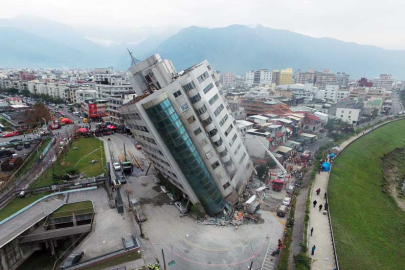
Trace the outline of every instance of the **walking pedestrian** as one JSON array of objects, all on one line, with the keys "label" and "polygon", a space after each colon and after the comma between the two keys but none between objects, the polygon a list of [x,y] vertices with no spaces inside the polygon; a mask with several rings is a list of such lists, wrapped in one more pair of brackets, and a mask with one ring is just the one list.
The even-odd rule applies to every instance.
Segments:
[{"label": "walking pedestrian", "polygon": [[321,211],[323,206],[321,203],[319,206],[319,211]]},{"label": "walking pedestrian", "polygon": [[311,237],[313,234],[313,229],[314,231],[313,226],[310,231],[311,233]]},{"label": "walking pedestrian", "polygon": [[327,211],[328,209],[328,203],[325,203],[324,209]]},{"label": "walking pedestrian", "polygon": [[316,199],[315,201],[314,199],[313,204],[314,209],[317,203]]},{"label": "walking pedestrian", "polygon": [[316,191],[316,194],[319,195],[321,191],[321,189],[319,187]]},{"label": "walking pedestrian", "polygon": [[327,193],[325,191],[324,195],[324,199],[328,198],[327,197]]},{"label": "walking pedestrian", "polygon": [[311,253],[312,257],[313,256],[316,248],[315,244],[312,248]]}]

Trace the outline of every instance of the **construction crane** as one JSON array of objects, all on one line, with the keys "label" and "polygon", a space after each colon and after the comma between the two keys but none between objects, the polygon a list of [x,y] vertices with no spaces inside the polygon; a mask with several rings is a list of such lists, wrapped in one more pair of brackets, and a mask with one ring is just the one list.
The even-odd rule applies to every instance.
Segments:
[{"label": "construction crane", "polygon": [[287,178],[288,173],[286,170],[278,160],[273,154],[256,135],[254,137],[257,139],[264,148],[266,151],[276,164],[278,166],[279,170],[277,174],[277,178],[276,179],[272,181],[272,189],[277,191],[281,191],[284,184],[285,185],[286,183],[285,178]]},{"label": "construction crane", "polygon": [[137,65],[140,61],[141,63],[141,61],[137,59],[133,56],[131,51],[127,48],[128,51],[130,55],[131,59],[131,67]]}]

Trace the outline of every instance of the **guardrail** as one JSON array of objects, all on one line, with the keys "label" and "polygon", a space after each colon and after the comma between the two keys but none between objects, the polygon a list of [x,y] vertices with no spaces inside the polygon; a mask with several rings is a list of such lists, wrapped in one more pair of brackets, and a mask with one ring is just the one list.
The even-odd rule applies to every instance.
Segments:
[{"label": "guardrail", "polygon": [[[360,136],[349,143],[336,155],[335,160],[342,154],[344,150],[354,142],[366,135],[370,132],[388,124],[393,122],[400,121],[405,119],[405,117],[398,117],[398,116],[394,118],[382,123],[378,124],[366,133],[361,135]],[[340,270],[339,265],[337,254],[337,250],[336,247],[335,242],[332,225],[332,220],[330,214],[330,205],[328,211],[328,216],[330,231],[332,242],[334,255],[336,270]],[[329,206],[328,198],[327,196],[326,200]],[[330,171],[331,172],[333,166],[331,166]]]}]

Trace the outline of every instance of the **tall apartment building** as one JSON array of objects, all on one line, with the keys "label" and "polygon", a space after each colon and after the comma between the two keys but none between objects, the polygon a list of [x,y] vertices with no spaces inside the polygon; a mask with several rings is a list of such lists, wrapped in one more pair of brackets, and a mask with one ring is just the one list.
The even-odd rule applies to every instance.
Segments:
[{"label": "tall apartment building", "polygon": [[313,71],[304,72],[298,71],[295,76],[295,83],[299,84],[314,83],[315,81],[315,72]]},{"label": "tall apartment building", "polygon": [[223,75],[222,79],[222,83],[224,87],[229,86],[235,84],[235,81],[236,77],[234,73],[230,72],[227,72]]},{"label": "tall apartment building", "polygon": [[200,203],[209,215],[229,214],[231,210],[230,204],[236,203],[238,199],[253,171],[253,166],[238,132],[234,120],[223,99],[212,69],[210,65],[206,60],[178,74],[169,60],[162,60],[159,55],[154,55],[130,68],[131,76],[130,81],[138,97],[119,108],[125,124],[135,135],[138,141],[143,147],[144,153],[157,170],[186,195],[192,203]]},{"label": "tall apartment building", "polygon": [[283,85],[292,84],[293,80],[293,73],[292,68],[288,68],[280,71],[278,70],[273,70],[272,75],[272,83],[278,85]]},{"label": "tall apartment building", "polygon": [[379,90],[384,88],[388,91],[392,91],[393,85],[393,79],[392,75],[385,74],[381,74],[379,78],[375,78],[373,82],[373,86],[377,88]]},{"label": "tall apartment building", "polygon": [[327,84],[328,85],[336,85],[336,75],[332,73],[320,72],[316,72],[315,85],[316,86],[321,90],[324,90]]},{"label": "tall apartment building", "polygon": [[349,74],[347,74],[343,72],[337,72],[336,77],[336,83],[339,87],[343,88],[347,88],[349,83]]},{"label": "tall apartment building", "polygon": [[259,69],[261,70],[251,71],[247,71],[246,74],[245,80],[246,84],[250,86],[257,85],[270,85],[272,82],[272,72],[266,69]]}]

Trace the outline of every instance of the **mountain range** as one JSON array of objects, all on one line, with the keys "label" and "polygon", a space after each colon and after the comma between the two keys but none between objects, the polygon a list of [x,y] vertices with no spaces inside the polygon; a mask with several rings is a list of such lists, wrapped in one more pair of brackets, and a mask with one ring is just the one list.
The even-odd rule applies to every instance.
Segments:
[{"label": "mountain range", "polygon": [[316,38],[288,31],[269,28],[261,26],[252,27],[239,25],[211,29],[192,26],[176,32],[172,29],[168,31],[155,31],[151,29],[124,30],[119,41],[111,40],[111,37],[102,36],[102,30],[94,34],[97,36],[88,37],[91,33],[56,22],[34,17],[17,17],[10,19],[0,19],[0,67],[75,67],[88,68],[112,66],[119,70],[126,70],[130,63],[127,47],[133,52],[134,56],[141,60],[155,53],[159,53],[162,57],[172,60],[178,71],[185,69],[205,59],[209,61],[214,68],[222,72],[231,71],[242,75],[248,70],[266,68],[271,70],[291,67],[294,71],[312,68],[319,70],[327,68],[333,72],[345,72],[356,78],[363,76],[374,77],[382,73],[393,74],[396,79],[404,78],[405,62],[405,50],[388,50],[374,46],[345,42],[330,38]]}]

